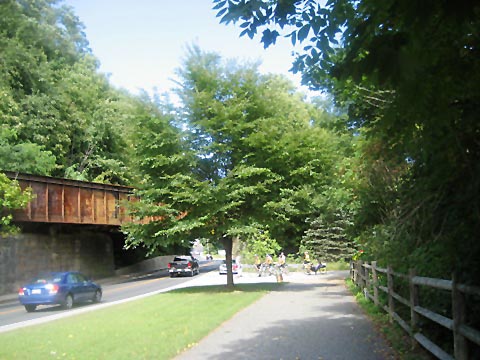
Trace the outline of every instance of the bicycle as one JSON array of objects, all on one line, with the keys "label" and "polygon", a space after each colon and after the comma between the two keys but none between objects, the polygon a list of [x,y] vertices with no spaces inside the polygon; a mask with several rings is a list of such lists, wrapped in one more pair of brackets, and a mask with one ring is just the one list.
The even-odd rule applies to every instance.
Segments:
[{"label": "bicycle", "polygon": [[283,264],[277,265],[278,270],[279,270],[282,275],[288,275],[289,273],[288,265],[285,263]]},{"label": "bicycle", "polygon": [[272,264],[270,264],[262,263],[259,270],[259,277],[266,275],[266,276],[275,275],[275,272]]}]

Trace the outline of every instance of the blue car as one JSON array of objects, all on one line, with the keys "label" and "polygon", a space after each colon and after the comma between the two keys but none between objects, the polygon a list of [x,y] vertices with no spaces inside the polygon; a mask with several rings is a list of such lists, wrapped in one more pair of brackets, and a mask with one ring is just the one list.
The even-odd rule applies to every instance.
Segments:
[{"label": "blue car", "polygon": [[71,309],[75,303],[90,301],[96,303],[100,302],[102,297],[102,290],[101,286],[91,281],[84,275],[78,272],[53,272],[42,275],[36,278],[30,283],[24,286],[19,289],[18,298],[21,304],[24,305],[27,312],[33,312],[40,305],[51,305],[60,304],[66,309]]}]

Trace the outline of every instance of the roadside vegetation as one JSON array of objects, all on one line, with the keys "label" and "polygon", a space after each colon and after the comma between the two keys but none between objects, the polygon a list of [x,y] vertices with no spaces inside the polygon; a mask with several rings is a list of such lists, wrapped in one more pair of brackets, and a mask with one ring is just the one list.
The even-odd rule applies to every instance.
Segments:
[{"label": "roadside vegetation", "polygon": [[356,287],[350,279],[346,279],[346,286],[355,297],[358,304],[374,323],[375,327],[384,337],[387,340],[391,347],[398,355],[403,360],[426,360],[431,359],[430,355],[417,345],[414,349],[411,345],[411,338],[395,322],[390,323],[388,316],[383,310],[376,306],[366,298],[360,289]]},{"label": "roadside vegetation", "polygon": [[144,359],[169,359],[192,346],[240,310],[254,302],[269,291],[274,291],[282,284],[238,284],[233,292],[224,286],[209,286],[185,288],[106,308],[43,324],[12,331],[0,335],[0,359]]}]

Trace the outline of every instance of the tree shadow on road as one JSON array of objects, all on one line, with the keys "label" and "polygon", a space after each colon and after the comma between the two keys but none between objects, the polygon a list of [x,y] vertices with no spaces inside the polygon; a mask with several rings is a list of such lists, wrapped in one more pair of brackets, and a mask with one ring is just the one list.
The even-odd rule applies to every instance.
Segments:
[{"label": "tree shadow on road", "polygon": [[[394,353],[379,334],[375,330],[373,323],[365,316],[348,291],[341,283],[325,281],[311,283],[288,282],[277,284],[245,284],[247,290],[269,285],[274,293],[256,303],[253,307],[245,309],[239,317],[235,316],[223,327],[218,329],[208,337],[201,341],[197,348],[192,348],[184,359],[207,358],[211,360],[262,359],[336,359],[374,360],[396,359]],[[204,287],[204,291],[210,291],[209,287]],[[188,291],[199,291],[193,288]],[[303,297],[309,297],[308,301]],[[274,317],[273,321],[269,316]]]},{"label": "tree shadow on road", "polygon": [[229,287],[225,284],[217,285],[198,285],[188,286],[173,290],[171,292],[184,293],[197,293],[232,292],[238,291],[245,292],[255,292],[260,291],[273,292],[284,291],[286,290],[299,292],[331,286],[327,283],[305,283],[283,282],[274,283],[268,282],[261,283],[245,283],[237,284],[233,287]]}]

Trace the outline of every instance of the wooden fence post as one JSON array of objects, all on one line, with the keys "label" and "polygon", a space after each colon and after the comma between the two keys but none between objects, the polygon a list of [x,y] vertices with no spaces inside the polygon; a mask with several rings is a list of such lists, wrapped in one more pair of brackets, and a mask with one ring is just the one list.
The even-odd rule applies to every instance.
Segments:
[{"label": "wooden fence post", "polygon": [[413,279],[415,276],[415,270],[410,268],[409,273],[409,278],[410,300],[410,324],[412,333],[411,342],[412,349],[415,348],[416,344],[414,337],[417,330],[418,324],[418,315],[415,310],[415,307],[418,306],[419,298],[418,289],[418,285],[413,284]]},{"label": "wooden fence post", "polygon": [[354,283],[355,285],[355,263],[352,259],[350,262],[350,278],[353,284]]},{"label": "wooden fence post", "polygon": [[358,262],[358,275],[357,280],[358,278],[358,284],[359,286],[362,290],[363,292],[364,284],[364,273],[363,262],[364,261],[360,260]]},{"label": "wooden fence post", "polygon": [[[364,267],[365,285],[364,294],[368,301],[368,297],[366,295],[370,290],[370,280],[369,269],[368,267]],[[368,265],[368,262],[366,262],[365,265]]]},{"label": "wooden fence post", "polygon": [[378,282],[378,278],[376,269],[377,261],[373,261],[371,262],[372,268],[372,278],[373,286],[374,300],[374,304],[377,306],[379,306],[378,287],[379,286]]},{"label": "wooden fence post", "polygon": [[359,261],[358,259],[355,263],[355,284],[358,288],[359,284],[359,269],[360,269],[359,265]]},{"label": "wooden fence post", "polygon": [[466,316],[465,297],[463,293],[458,289],[457,284],[457,277],[455,272],[452,277],[452,303],[453,329],[454,347],[454,356],[456,360],[468,360],[468,343],[464,336],[459,331],[461,325],[465,322]]},{"label": "wooden fence post", "polygon": [[389,317],[390,323],[393,323],[393,315],[395,310],[394,305],[394,299],[392,294],[394,293],[393,271],[390,265],[387,268],[387,279],[388,295],[388,299]]}]

